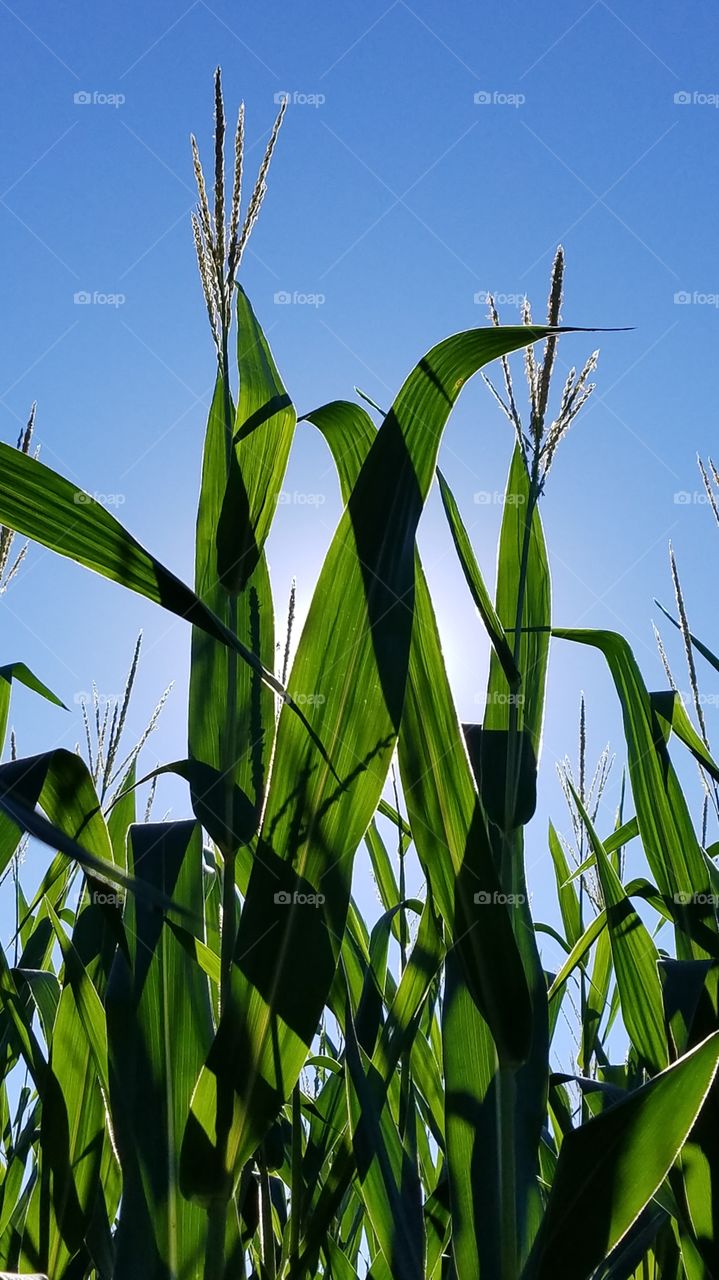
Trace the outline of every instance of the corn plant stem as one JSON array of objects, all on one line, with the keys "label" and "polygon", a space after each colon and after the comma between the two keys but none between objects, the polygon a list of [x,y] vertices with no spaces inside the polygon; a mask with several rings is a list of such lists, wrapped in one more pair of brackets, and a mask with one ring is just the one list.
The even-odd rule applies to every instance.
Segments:
[{"label": "corn plant stem", "polygon": [[19,861],[16,853],[12,860],[15,906],[15,927],[14,950],[14,961],[16,968],[19,962],[20,911],[19,892],[20,888],[19,881]]},{"label": "corn plant stem", "polygon": [[[591,1064],[586,1053],[587,1039],[586,1035],[588,1006],[587,999],[587,988],[585,970],[583,964],[580,968],[580,1009],[581,1025],[580,1034],[581,1070],[582,1074],[591,1075]],[[580,929],[583,929],[584,893],[584,879],[582,875],[579,882],[579,911]],[[581,1090],[581,1103],[582,1123],[588,1118],[587,1106],[584,1092]]]},{"label": "corn plant stem", "polygon": [[[223,850],[222,914],[219,1003],[220,1019],[225,1014],[229,1004],[236,933],[236,864],[237,850],[231,837]],[[237,654],[228,651],[227,705],[229,712],[225,725],[224,741],[225,779],[225,823],[228,834],[232,832],[234,769],[237,752],[237,742],[235,712],[237,699]],[[208,1210],[208,1231],[205,1267],[205,1280],[220,1280],[224,1272],[225,1240],[229,1199],[226,1194],[214,1199]],[[233,439],[234,422],[229,377],[229,333],[227,325],[223,323],[221,359],[224,399],[223,405],[228,471]],[[233,1114],[233,1096],[218,1095],[217,1138],[219,1157],[224,1166]],[[229,625],[234,634],[237,629],[237,599],[231,596]]]},{"label": "corn plant stem", "polygon": [[[236,902],[235,873],[237,850],[232,836],[224,852],[221,957],[220,1014],[225,1012],[229,995],[236,931]],[[229,713],[225,723],[224,737],[226,826],[228,833],[232,833],[233,821],[234,774],[237,751],[236,705],[237,701],[237,669],[238,655],[233,651],[228,651],[227,705]],[[228,475],[233,445],[234,417],[230,390],[228,344],[229,334],[227,326],[223,324],[222,347],[222,370],[224,401],[224,418]],[[238,618],[237,597],[231,594],[229,623],[231,631],[236,635]]]},{"label": "corn plant stem", "polygon": [[216,1198],[211,1201],[208,1207],[208,1225],[205,1255],[204,1280],[221,1280],[224,1275],[226,1222],[227,1218],[227,1203],[224,1199]]},{"label": "corn plant stem", "polygon": [[517,1242],[515,1132],[516,1082],[513,1068],[500,1066],[498,1072],[498,1119],[500,1134],[499,1169],[501,1228],[500,1261],[500,1273],[503,1280],[517,1280]]},{"label": "corn plant stem", "polygon": [[260,1245],[262,1265],[262,1280],[276,1280],[276,1267],[275,1244],[272,1217],[272,1204],[268,1169],[263,1154],[260,1153],[258,1161],[260,1176]]},{"label": "corn plant stem", "polygon": [[[516,667],[520,669],[521,644],[527,577],[533,518],[538,498],[540,481],[538,451],[535,451],[530,476],[530,483],[521,556],[514,633],[513,656]],[[519,783],[519,763],[521,756],[519,745],[519,702],[511,698],[509,705],[507,754],[507,766],[505,778],[505,837],[511,837]],[[511,839],[506,838],[504,842],[506,853],[511,853]],[[506,873],[510,868],[504,865],[501,872]],[[524,682],[527,673],[521,673]]]},{"label": "corn plant stem", "polygon": [[301,1098],[300,1083],[298,1082],[292,1091],[292,1129],[291,1164],[290,1234],[288,1264],[291,1269],[298,1262],[301,1237],[303,1188],[302,1187],[302,1140],[303,1136],[301,1114]]},{"label": "corn plant stem", "polygon": [[[516,1280],[518,1263],[515,1130],[516,1084],[513,1068],[500,1065],[498,1073],[499,1177],[501,1225],[501,1280]],[[513,698],[509,705],[505,786],[504,829],[502,833],[500,878],[504,891],[514,891],[514,860],[518,853],[514,836],[514,820],[521,763],[519,705]],[[532,525],[540,484],[538,450],[534,450],[521,555],[515,621],[513,655],[516,665],[520,670],[521,641]]]}]

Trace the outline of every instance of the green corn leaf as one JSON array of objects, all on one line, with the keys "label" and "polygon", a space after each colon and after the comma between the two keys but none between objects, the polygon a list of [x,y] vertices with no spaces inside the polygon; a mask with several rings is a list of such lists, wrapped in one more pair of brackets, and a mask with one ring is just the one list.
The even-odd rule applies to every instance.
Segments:
[{"label": "green corn leaf", "polygon": [[669,1065],[664,1020],[661,983],[657,966],[659,955],[648,932],[636,912],[610,860],[576,791],[572,786],[572,795],[594,851],[607,914],[607,924],[624,1024],[633,1045],[648,1070],[655,1074]]},{"label": "green corn leaf", "polygon": [[719,1061],[719,1033],[715,1033],[690,1053],[621,1102],[564,1137],[544,1221],[521,1280],[585,1280],[626,1234],[662,1183],[688,1137],[714,1079]]},{"label": "green corn leaf", "polygon": [[[0,821],[29,834],[79,864],[84,871],[112,891],[118,886],[140,894],[160,907],[172,909],[171,901],[130,875],[115,861],[113,848],[92,780],[86,765],[78,755],[63,748],[36,756],[0,764]],[[56,878],[60,867],[54,866],[50,879]],[[36,803],[43,809],[45,816],[34,809]],[[50,887],[44,884],[43,893]]]},{"label": "green corn leaf", "polygon": [[[573,947],[570,953],[551,983],[548,994],[550,1001],[554,998],[576,967],[581,963],[593,944],[605,928],[607,921],[607,911],[603,909],[597,913]],[[632,881],[624,888],[628,897],[640,896],[668,919],[673,918],[662,897],[648,881],[640,878]]]},{"label": "green corn leaf", "polygon": [[649,693],[651,705],[657,716],[665,723],[667,738],[672,731],[688,748],[696,760],[710,775],[715,781],[719,781],[719,769],[708,749],[689,719],[682,697],[675,689]]},{"label": "green corn leaf", "polygon": [[41,1257],[44,1225],[50,1213],[47,1265],[49,1274],[61,1276],[78,1264],[76,1238],[66,1236],[65,1207],[76,1197],[82,1216],[84,1240],[93,1235],[99,1263],[103,1247],[95,1225],[103,1218],[114,1221],[120,1196],[119,1172],[108,1114],[107,1047],[102,1001],[116,940],[108,925],[105,907],[97,905],[86,889],[74,918],[72,940],[68,939],[48,898],[44,905],[65,959],[63,988],[51,1038],[49,1068],[58,1085],[44,1097],[42,1127],[50,1142],[67,1132],[68,1163],[72,1172],[72,1181],[58,1169],[52,1168],[50,1206],[45,1203],[45,1178],[41,1178],[28,1203],[24,1240],[25,1248],[33,1238],[39,1240]]},{"label": "green corn leaf", "polygon": [[139,594],[190,622],[237,653],[274,691],[283,695],[282,685],[253,652],[218,619],[196,594],[142,547],[105,507],[69,481],[35,459],[0,442],[0,522],[58,553]]},{"label": "green corn leaf", "polygon": [[196,816],[211,837],[221,848],[236,847],[250,843],[256,832],[258,817],[257,809],[240,787],[233,784],[229,790],[230,803],[228,807],[228,782],[227,775],[199,760],[192,759],[174,761],[150,772],[132,785],[139,786],[160,775],[173,774],[189,782]]},{"label": "green corn leaf", "polygon": [[12,685],[14,681],[19,682],[48,701],[67,711],[67,706],[46,686],[42,683],[24,663],[17,662],[0,667],[0,751],[5,741],[10,704]]},{"label": "green corn leaf", "polygon": [[570,946],[574,946],[582,932],[582,926],[579,902],[573,883],[564,851],[554,827],[550,821],[549,828],[549,847],[554,867],[560,910],[566,936]]},{"label": "green corn leaf", "polygon": [[[719,671],[719,658],[707,646],[691,633],[689,633],[689,639],[694,647],[716,671]],[[679,623],[655,598],[655,602],[664,615],[672,624],[678,630],[682,630]]]},{"label": "green corn leaf", "polygon": [[[365,842],[370,855],[374,877],[385,910],[389,910],[399,902],[400,898],[399,888],[394,870],[385,845],[381,837],[375,820],[373,819],[368,828],[365,838]],[[398,937],[399,927],[397,923],[395,932]]]},{"label": "green corn leaf", "polygon": [[[346,919],[353,857],[378,804],[400,726],[408,668],[414,606],[414,540],[419,519],[434,473],[440,439],[451,409],[465,381],[486,361],[545,336],[547,330],[520,327],[468,331],[438,343],[409,375],[366,458],[323,565],[291,671],[290,691],[307,699],[307,720],[333,758],[330,770],[315,741],[283,706],[278,725],[275,760],[259,843],[239,927],[230,994],[210,1056],[196,1087],[183,1150],[182,1185],[187,1194],[204,1198],[228,1195],[239,1166],[249,1157],[297,1080],[333,978]],[[217,1108],[232,1115],[225,1151],[218,1149]],[[307,894],[324,896],[325,902],[308,906]]]},{"label": "green corn leaf", "polygon": [[109,1098],[107,1031],[103,1006],[99,996],[74,945],[65,932],[49,901],[46,906],[58,942],[60,946],[65,966],[65,980],[71,985],[78,1014],[97,1074],[98,1081],[106,1099]]},{"label": "green corn leaf", "polygon": [[390,1111],[384,1104],[384,1089],[374,1076],[368,1060],[357,1043],[351,1013],[348,1008],[346,1016],[347,1103],[358,1184],[370,1222],[392,1274],[399,1280],[424,1280],[424,1226],[420,1186],[416,1170],[401,1142]]},{"label": "green corn leaf", "polygon": [[[505,1270],[526,1255],[538,1226],[542,1208],[538,1188],[538,1153],[546,1114],[549,1031],[546,981],[533,926],[526,880],[522,825],[530,821],[536,807],[536,772],[540,753],[551,626],[551,580],[545,540],[534,487],[519,445],[515,443],[505,490],[497,562],[496,611],[511,639],[522,682],[519,694],[512,691],[495,653],[491,653],[486,706],[480,739],[478,784],[491,824],[494,857],[503,889],[516,905],[510,913],[532,1004],[531,1033],[526,1061],[514,1077],[500,1071],[495,1083],[498,1099],[493,1122],[497,1124],[496,1146],[503,1162],[512,1161],[516,1208],[513,1215],[509,1187],[503,1192],[502,1225]],[[481,1023],[474,1034],[482,1035]]]},{"label": "green corn leaf", "polygon": [[[266,785],[275,726],[275,697],[257,669],[236,659],[228,646],[199,626],[193,626],[192,636],[189,705],[189,756],[230,778],[249,796],[259,813]],[[223,377],[218,375],[207,425],[196,530],[195,561],[195,591],[203,602],[261,663],[269,671],[275,662],[273,603],[265,555],[263,551],[240,596],[227,591],[222,582],[218,562],[217,535],[227,487],[229,444],[224,412],[235,418],[231,399],[226,411]],[[237,511],[233,543],[239,545],[243,536],[243,512]],[[226,520],[225,536],[228,540],[231,533]],[[197,820],[206,821],[196,808]],[[243,372],[240,368],[241,404]]]},{"label": "green corn leaf", "polygon": [[[453,1095],[462,1093],[466,1079],[466,1047],[475,1035],[485,1075],[472,1081],[474,1099],[490,1098],[497,1066],[495,1046],[490,1029],[473,1001],[488,1013],[502,1057],[525,1052],[528,1017],[518,1016],[527,1004],[519,954],[501,894],[483,814],[474,786],[443,660],[439,636],[426,582],[417,556],[416,569],[415,622],[410,657],[408,689],[399,743],[400,771],[419,857],[450,932],[458,937],[457,951],[470,992],[461,1033],[445,1042],[446,1089]],[[487,1122],[469,1163],[462,1147],[450,1165],[450,1183],[454,1200],[467,1194],[469,1204],[481,1206],[476,1215],[458,1215],[454,1237],[455,1254],[476,1264],[477,1241],[496,1233],[497,1217],[490,1197],[475,1199],[471,1183],[477,1180],[477,1161],[485,1158],[487,1179],[493,1187],[492,1160],[497,1138],[494,1122],[494,1103],[487,1103]],[[337,464],[345,499],[352,490],[362,453],[371,443],[375,431],[367,415],[356,406],[342,403],[328,406],[309,417],[326,437]],[[440,1131],[447,1125],[447,1142],[453,1142],[457,1130],[451,1110],[437,1126]],[[492,964],[492,955],[502,954],[505,962],[500,973]],[[502,1016],[512,1010],[512,1026]],[[518,1052],[519,1036],[525,1037]]]},{"label": "green corn leaf", "polygon": [[521,682],[521,677],[505,632],[485,584],[466,529],[463,523],[456,501],[448,484],[438,468],[437,474],[442,500],[457,554],[473,600],[487,631],[495,653],[513,693],[518,692]]},{"label": "green corn leaf", "polygon": [[[444,945],[430,900],[425,903],[416,940],[381,1031],[371,1062],[372,1073],[387,1092],[402,1054],[411,1050],[413,1073],[417,1065],[416,1050],[423,1040],[418,1028],[431,986],[439,972],[444,953]],[[333,1085],[333,1111],[327,1122],[327,1129],[335,1133],[335,1157],[329,1175],[308,1209],[307,1223],[296,1268],[290,1268],[288,1280],[312,1270],[319,1248],[350,1185],[356,1167],[345,1124],[337,1125],[341,1099],[337,1081]],[[416,1074],[431,1097],[431,1088],[426,1088],[429,1075],[425,1059]],[[307,1171],[306,1184],[313,1189],[317,1178],[317,1166]],[[442,1111],[442,1096],[431,1098],[435,1111]],[[435,1133],[441,1134],[441,1121],[435,1124]],[[320,1167],[326,1162],[321,1158]]]},{"label": "green corn leaf", "polygon": [[457,1275],[498,1277],[501,1272],[502,1211],[497,1170],[499,1133],[496,1115],[499,1072],[492,1038],[471,998],[456,956],[450,951],[445,964],[445,991],[442,1010],[446,1148],[452,1221],[451,1253]]},{"label": "green corn leaf", "polygon": [[710,906],[704,905],[710,901],[712,885],[710,864],[697,840],[683,793],[669,758],[663,734],[658,728],[650,698],[630,646],[620,635],[608,631],[555,630],[554,634],[560,638],[596,647],[604,654],[621,704],[628,755],[628,768],[643,847],[659,891],[667,900],[676,904],[676,933],[678,959],[712,957],[719,953],[716,918]]},{"label": "green corn leaf", "polygon": [[[631,840],[639,837],[639,827],[635,817],[617,827],[603,842],[605,853],[610,854],[616,852],[621,849]],[[564,884],[570,884],[582,875],[591,867],[595,865],[594,855],[590,854],[568,877]]]},{"label": "green corn leaf", "polygon": [[56,974],[43,970],[29,969],[20,965],[11,971],[20,994],[22,994],[22,984],[26,983],[38,1013],[42,1030],[46,1043],[50,1042],[60,996],[60,986]]},{"label": "green corn leaf", "polygon": [[[42,1177],[28,1184],[24,1214],[21,1265],[40,1266],[50,1274],[62,1280],[68,1266],[81,1247],[87,1229],[96,1192],[103,1128],[102,1113],[88,1116],[87,1095],[83,1090],[82,1051],[73,1055],[63,1037],[63,1023],[53,1034],[48,1062],[35,1035],[3,953],[0,948],[0,999],[10,1021],[12,1037],[24,1059],[42,1103],[40,1147]],[[68,1091],[68,1072],[72,1079],[72,1089]]]},{"label": "green corn leaf", "polygon": [[239,396],[232,443],[232,454],[223,504],[217,528],[217,552],[220,579],[228,589],[238,591],[244,588],[257,566],[279,501],[296,422],[295,411],[280,378],[268,343],[243,289],[237,285],[237,354],[239,374]]},{"label": "green corn leaf", "polygon": [[122,782],[120,792],[106,816],[108,832],[112,846],[114,861],[126,871],[127,865],[127,840],[130,827],[136,820],[136,806],[134,790],[136,783],[136,766],[134,760]]},{"label": "green corn leaf", "polygon": [[[209,987],[202,970],[158,912],[147,908],[139,898],[129,896],[125,908],[127,956],[117,953],[111,975],[107,1000],[111,1098],[123,1176],[123,1194],[118,1229],[115,1280],[151,1274],[159,1280],[193,1274],[204,1253],[207,1219],[203,1211],[183,1198],[179,1190],[179,1152],[192,1091],[212,1037],[212,1023]],[[193,821],[133,826],[129,842],[131,874],[191,912],[202,898],[202,845],[199,827]]]},{"label": "green corn leaf", "polygon": [[[506,907],[502,902],[484,818],[474,786],[445,668],[438,630],[424,574],[416,556],[415,618],[410,654],[408,688],[399,743],[400,767],[415,843],[435,901],[451,934],[456,936],[472,996],[485,1011],[503,1056],[520,1058],[526,1050],[527,993]],[[353,488],[360,468],[377,432],[365,411],[349,402],[334,402],[308,416],[325,437],[335,459],[345,502]],[[492,956],[501,953],[506,960],[500,975],[492,965]],[[474,927],[478,902],[482,908],[482,929]]]}]

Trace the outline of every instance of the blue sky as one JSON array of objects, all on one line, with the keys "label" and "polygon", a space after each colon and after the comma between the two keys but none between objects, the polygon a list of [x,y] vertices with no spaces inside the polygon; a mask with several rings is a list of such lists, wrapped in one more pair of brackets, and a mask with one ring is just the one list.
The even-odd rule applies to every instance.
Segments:
[{"label": "blue sky", "polygon": [[[87,3],[63,6],[0,0],[3,136],[0,181],[5,323],[0,365],[0,435],[13,440],[34,399],[43,459],[94,493],[108,495],[132,533],[189,579],[200,452],[214,360],[193,255],[188,216],[194,199],[188,137],[192,129],[209,153],[212,70],[222,63],[228,112],[246,99],[250,173],[259,161],[281,91],[293,98],[271,173],[270,189],[242,276],[300,413],[359,386],[387,405],[411,366],[439,337],[487,320],[476,293],[525,294],[543,313],[551,258],[559,240],[568,253],[565,323],[635,328],[602,336],[597,394],[560,450],[542,508],[552,557],[556,624],[616,628],[629,636],[651,686],[663,683],[650,626],[653,595],[670,601],[667,542],[674,540],[694,630],[712,642],[711,581],[718,536],[702,498],[694,455],[714,448],[715,351],[719,334],[719,270],[716,265],[718,16],[701,4],[572,2],[543,6],[367,0],[360,4],[312,3]],[[145,630],[145,651],[132,723],[137,730],[170,679],[176,685],[145,763],[183,754],[189,637],[183,624],[37,547],[3,601],[3,661],[26,660],[72,707],[68,717],[19,692],[13,714],[22,753],[80,740],[78,696],[94,679],[103,696],[119,691],[138,628]],[[545,818],[568,830],[553,761],[575,749],[579,691],[587,693],[591,752],[620,741],[615,699],[598,654],[558,643],[553,649],[540,811],[527,840],[539,916],[552,910]],[[306,424],[299,429],[285,489],[318,498],[283,505],[270,543],[270,560],[280,618],[293,574],[304,609],[340,509],[334,475],[321,442]],[[512,442],[509,429],[479,379],[465,393],[446,433],[441,459],[491,580],[501,506],[473,501],[476,492],[502,492]],[[486,644],[465,594],[435,493],[422,523],[421,542],[462,718],[477,718],[486,674]],[[582,362],[595,340],[583,334],[562,341],[560,366]],[[160,805],[184,814],[183,795],[169,784]],[[681,652],[670,635],[667,645],[681,673]],[[501,308],[504,320],[517,320],[511,302]],[[315,299],[282,304],[276,294]],[[78,304],[78,292],[107,300]]]}]

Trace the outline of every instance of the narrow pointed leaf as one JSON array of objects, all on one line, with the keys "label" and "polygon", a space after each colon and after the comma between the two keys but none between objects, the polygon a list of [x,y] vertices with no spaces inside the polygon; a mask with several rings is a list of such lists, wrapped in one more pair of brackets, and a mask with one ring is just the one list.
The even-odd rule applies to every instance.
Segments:
[{"label": "narrow pointed leaf", "polygon": [[521,677],[503,626],[497,614],[485,584],[466,529],[463,522],[454,496],[439,468],[437,474],[442,500],[457,554],[473,600],[487,631],[493,647],[512,691],[517,692],[521,683]]}]

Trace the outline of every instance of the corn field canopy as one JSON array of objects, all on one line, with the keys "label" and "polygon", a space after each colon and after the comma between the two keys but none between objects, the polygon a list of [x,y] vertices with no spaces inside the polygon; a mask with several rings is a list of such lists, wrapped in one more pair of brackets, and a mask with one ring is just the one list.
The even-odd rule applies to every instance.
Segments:
[{"label": "corn field canopy", "polygon": [[[364,396],[323,403],[298,419],[261,322],[237,277],[265,192],[286,106],[282,101],[251,192],[243,190],[245,107],[229,146],[220,74],[216,76],[212,175],[191,140],[198,199],[191,226],[211,338],[214,384],[203,444],[192,583],[179,578],[103,504],[40,459],[34,449],[35,410],[16,447],[0,443],[0,590],[8,589],[37,543],[183,619],[191,659],[186,736],[171,759],[153,767],[145,750],[169,691],[161,692],[139,738],[127,730],[142,649],[137,641],[123,695],[106,704],[94,689],[83,702],[84,742],[23,757],[12,724],[17,683],[63,717],[63,700],[12,651],[0,672],[0,871],[15,920],[0,966],[0,1275],[88,1280],[697,1280],[719,1276],[719,844],[719,768],[711,752],[700,688],[719,638],[694,636],[673,549],[661,612],[663,634],[680,633],[691,695],[684,701],[657,630],[666,687],[650,691],[629,641],[616,631],[559,627],[553,613],[549,548],[540,516],[555,457],[595,386],[595,334],[563,325],[564,250],[556,251],[542,324],[526,305],[519,325],[504,326],[491,298],[487,325],[449,335],[420,356],[384,411]],[[311,438],[325,450],[343,504],[301,628],[273,593],[266,549],[291,452]],[[494,590],[489,590],[469,523],[437,462],[463,385],[480,372],[507,419],[507,465]],[[573,659],[605,669],[624,737],[590,763],[586,738],[591,706],[579,705],[579,754],[559,769],[566,807],[543,833],[535,823],[548,670],[572,646]],[[456,559],[490,657],[482,723],[458,720],[438,620],[415,538],[435,480]],[[552,922],[535,918],[526,872],[525,827],[557,882]],[[183,788],[184,816],[155,818],[155,785],[167,773]],[[719,517],[719,474],[702,460],[708,518]],[[357,885],[370,868],[379,906],[371,919],[359,907]],[[607,780],[621,773],[620,806],[607,813]],[[576,363],[557,384],[559,345]],[[547,943],[562,965],[546,970]]]}]

